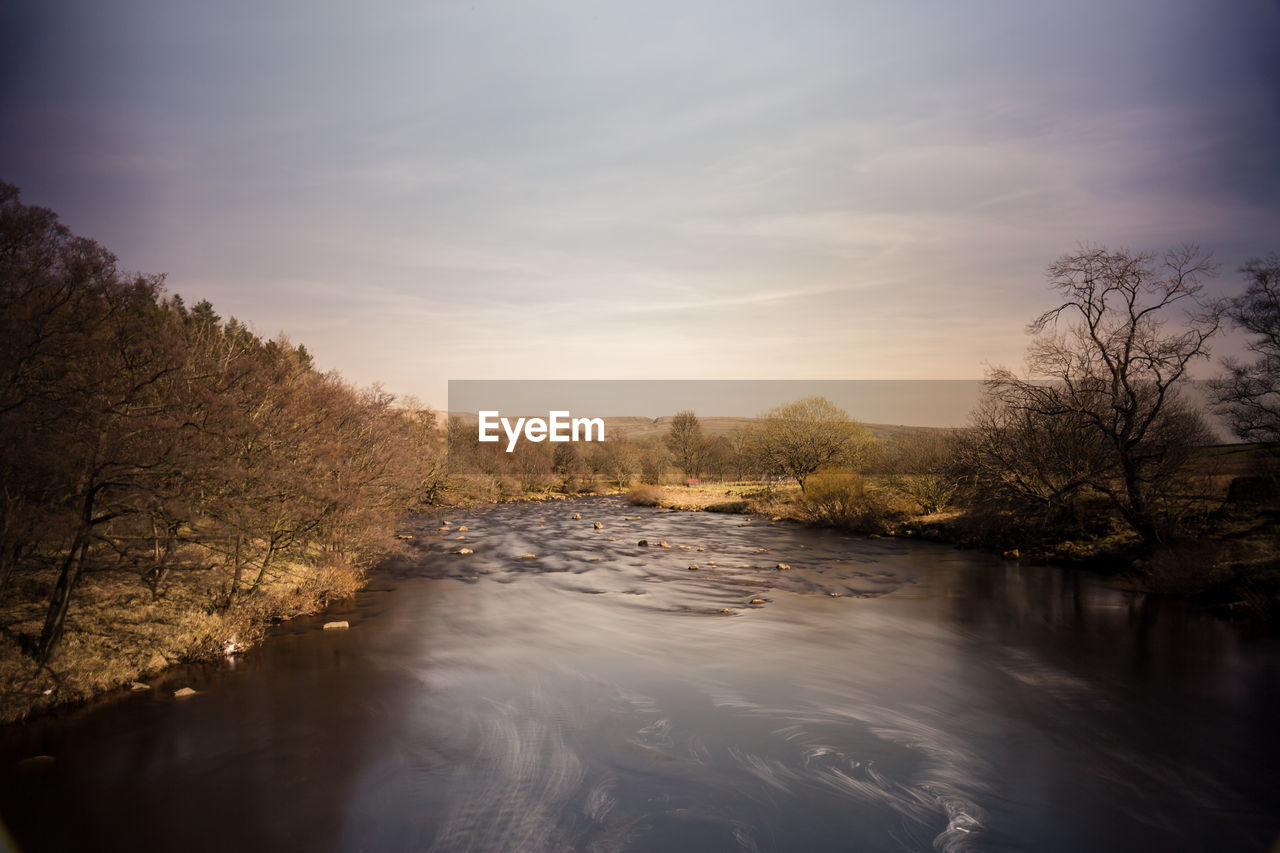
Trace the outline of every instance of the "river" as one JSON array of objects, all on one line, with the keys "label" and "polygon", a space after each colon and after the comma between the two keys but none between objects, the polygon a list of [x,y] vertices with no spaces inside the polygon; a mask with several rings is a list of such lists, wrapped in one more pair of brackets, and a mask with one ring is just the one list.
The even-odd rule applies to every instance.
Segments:
[{"label": "river", "polygon": [[[1117,590],[1089,577],[925,542],[868,538],[758,518],[629,507],[610,497],[499,506],[412,521],[406,551],[375,572],[367,589],[323,615],[284,623],[260,646],[223,664],[174,668],[146,692],[129,693],[0,731],[0,814],[19,850],[658,851],[1122,851],[1275,850],[1280,836],[1280,642],[1155,598]],[[323,622],[346,619],[349,631],[323,631]]]}]

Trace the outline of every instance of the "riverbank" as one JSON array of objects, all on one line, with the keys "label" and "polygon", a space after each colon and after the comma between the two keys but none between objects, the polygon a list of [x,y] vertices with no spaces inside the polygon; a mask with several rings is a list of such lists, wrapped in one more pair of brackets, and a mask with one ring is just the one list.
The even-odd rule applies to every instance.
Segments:
[{"label": "riverbank", "polygon": [[[149,681],[174,664],[215,660],[244,651],[261,641],[268,627],[284,620],[324,610],[331,602],[351,596],[364,585],[365,570],[348,565],[286,569],[228,611],[215,606],[209,581],[212,569],[174,573],[157,596],[133,571],[90,572],[82,579],[59,651],[46,666],[37,665],[22,643],[39,631],[43,613],[36,594],[0,607],[4,632],[0,634],[0,722],[9,722],[88,700],[113,690],[146,689]],[[1280,561],[1276,560],[1280,520],[1268,510],[1240,508],[1214,520],[1211,535],[1140,557],[1135,538],[1120,531],[1097,537],[1020,543],[982,532],[961,510],[920,515],[884,499],[879,512],[866,515],[854,531],[872,537],[918,539],[998,554],[1010,561],[1090,571],[1118,588],[1190,600],[1218,615],[1237,620],[1274,621],[1280,596]],[[796,486],[730,483],[689,486],[638,486],[628,494],[607,495],[620,505],[654,506],[679,511],[754,515],[769,520],[819,526]],[[474,502],[448,508],[446,515],[521,501],[563,502],[584,496],[547,493],[500,501]],[[52,584],[52,570],[47,578],[26,577],[25,584]],[[398,549],[390,540],[382,553],[388,557]]]},{"label": "riverbank", "polygon": [[[273,624],[323,611],[333,602],[351,597],[364,586],[370,566],[398,555],[414,536],[385,534],[378,544],[367,544],[360,564],[331,557],[309,563],[281,563],[251,592],[238,595],[232,608],[225,605],[233,571],[206,551],[189,546],[175,557],[175,565],[158,580],[137,570],[98,568],[84,573],[78,582],[60,642],[46,664],[38,663],[31,650],[46,617],[48,596],[58,576],[52,559],[48,568],[15,574],[0,606],[0,725],[87,702],[113,691],[150,690],[151,682],[174,665],[214,661],[243,653],[259,643]],[[448,514],[519,501],[563,501],[580,496],[546,493],[491,501],[469,501],[437,509]]]},{"label": "riverbank", "polygon": [[[1121,588],[1191,601],[1222,617],[1252,621],[1280,620],[1280,509],[1265,505],[1227,502],[1190,528],[1184,538],[1152,553],[1145,553],[1136,535],[1118,525],[1098,524],[1092,532],[1074,536],[1034,535],[975,512],[957,509],[921,515],[883,489],[872,502],[875,508],[856,518],[849,528],[866,535],[916,538],[999,554],[1006,559],[1096,573]],[[797,523],[830,526],[816,515],[795,484],[766,487],[758,483],[731,483],[688,486],[639,486],[629,495],[633,503],[680,510],[754,514]]]},{"label": "riverbank", "polygon": [[[282,566],[279,576],[266,581],[254,593],[241,597],[232,609],[219,608],[212,597],[208,577],[215,569],[175,573],[157,593],[148,588],[134,571],[101,571],[88,573],[80,580],[61,641],[47,664],[38,664],[27,647],[40,628],[45,616],[39,595],[13,596],[0,610],[0,623],[6,627],[0,635],[0,723],[12,722],[60,707],[78,704],[113,690],[149,689],[148,681],[175,664],[214,660],[241,653],[261,641],[271,624],[324,609],[331,601],[351,596],[363,586],[365,570],[347,563],[324,566]],[[22,583],[33,586],[53,584],[53,569],[46,576],[24,575]]]}]

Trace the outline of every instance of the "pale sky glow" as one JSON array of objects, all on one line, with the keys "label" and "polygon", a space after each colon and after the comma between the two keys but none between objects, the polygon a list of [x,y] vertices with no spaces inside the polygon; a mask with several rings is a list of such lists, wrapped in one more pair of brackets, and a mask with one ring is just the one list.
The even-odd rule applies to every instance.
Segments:
[{"label": "pale sky glow", "polygon": [[1271,0],[1102,2],[512,3],[204,3],[137,0],[0,5],[0,177],[118,253],[127,269],[168,273],[170,290],[309,345],[322,367],[442,406],[448,378],[981,378],[985,363],[1021,364],[1025,324],[1048,303],[1044,266],[1084,242],[1156,251],[1186,240],[1208,247],[1224,267],[1216,292],[1236,292],[1240,262],[1280,249],[1280,6]]}]

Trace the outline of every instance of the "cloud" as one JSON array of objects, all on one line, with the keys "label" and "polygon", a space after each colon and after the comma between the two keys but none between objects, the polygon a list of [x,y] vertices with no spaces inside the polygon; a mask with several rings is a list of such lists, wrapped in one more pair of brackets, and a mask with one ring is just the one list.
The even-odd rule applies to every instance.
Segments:
[{"label": "cloud", "polygon": [[1276,60],[1267,40],[1280,12],[1259,0],[1224,7],[1199,0],[1121,4],[893,3],[578,4],[376,3],[357,15],[309,4],[208,6],[133,0],[107,12],[84,2],[79,14],[26,11],[0,84],[0,157],[29,200],[57,208],[77,231],[103,240],[133,268],[168,271],[173,288],[268,330],[284,329],[352,378],[439,400],[448,375],[980,376],[986,361],[1019,361],[1025,321],[1044,305],[1043,266],[1081,241],[1152,250],[1188,239],[1206,244],[1229,266],[1277,248]]}]

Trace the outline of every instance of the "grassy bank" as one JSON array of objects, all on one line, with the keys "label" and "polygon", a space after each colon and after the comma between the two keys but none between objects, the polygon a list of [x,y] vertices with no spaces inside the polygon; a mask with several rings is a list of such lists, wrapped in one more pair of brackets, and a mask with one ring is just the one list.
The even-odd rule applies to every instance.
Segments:
[{"label": "grassy bank", "polygon": [[0,608],[5,630],[0,637],[0,722],[9,722],[59,706],[78,703],[108,691],[133,689],[174,664],[212,660],[245,650],[260,641],[270,625],[295,616],[317,612],[330,601],[352,595],[363,583],[364,572],[355,566],[339,563],[322,566],[284,565],[279,574],[229,610],[219,606],[215,592],[230,573],[216,566],[176,574],[156,595],[132,572],[108,570],[87,573],[79,584],[58,649],[43,666],[24,648],[39,632],[45,617],[42,592],[54,583],[54,572],[28,574],[22,578],[26,594]]}]

